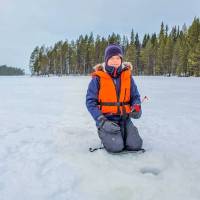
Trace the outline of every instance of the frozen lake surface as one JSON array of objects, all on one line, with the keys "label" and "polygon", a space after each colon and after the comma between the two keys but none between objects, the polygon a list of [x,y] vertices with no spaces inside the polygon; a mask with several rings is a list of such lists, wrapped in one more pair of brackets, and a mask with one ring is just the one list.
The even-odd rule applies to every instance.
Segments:
[{"label": "frozen lake surface", "polygon": [[0,200],[109,200],[200,200],[200,85],[200,78],[154,77],[134,77],[142,98],[145,94],[149,97],[149,101],[143,104],[143,114],[141,119],[133,121],[138,128],[141,136],[144,141],[144,147],[148,151],[143,154],[112,155],[102,150],[90,153],[87,148],[101,145],[97,135],[95,123],[85,107],[85,97],[90,77],[79,76],[57,77],[0,77]]}]

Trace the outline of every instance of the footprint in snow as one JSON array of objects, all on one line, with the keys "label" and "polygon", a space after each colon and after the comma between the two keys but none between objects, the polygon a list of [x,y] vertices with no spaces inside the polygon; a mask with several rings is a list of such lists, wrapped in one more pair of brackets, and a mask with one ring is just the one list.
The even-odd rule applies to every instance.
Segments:
[{"label": "footprint in snow", "polygon": [[143,174],[151,174],[156,176],[160,174],[161,170],[160,170],[156,168],[145,167],[145,168],[140,169],[140,172]]}]

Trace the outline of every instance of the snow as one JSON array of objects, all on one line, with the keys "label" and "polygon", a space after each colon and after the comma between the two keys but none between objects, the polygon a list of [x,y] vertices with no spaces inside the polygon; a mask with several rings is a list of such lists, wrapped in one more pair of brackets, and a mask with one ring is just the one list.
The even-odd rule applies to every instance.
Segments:
[{"label": "snow", "polygon": [[139,200],[189,200],[200,200],[200,133],[199,129],[200,117],[200,78],[159,77],[134,77],[142,97],[148,95],[149,101],[143,104],[143,115],[141,119],[134,121],[144,141],[144,147],[148,151],[143,154],[112,155],[103,150],[90,153],[87,148],[99,146],[100,142],[96,132],[95,124],[85,106],[85,96],[90,77],[79,76],[59,77],[0,77],[0,200],[7,200],[66,200],[70,199],[77,200],[121,200],[130,199]]}]

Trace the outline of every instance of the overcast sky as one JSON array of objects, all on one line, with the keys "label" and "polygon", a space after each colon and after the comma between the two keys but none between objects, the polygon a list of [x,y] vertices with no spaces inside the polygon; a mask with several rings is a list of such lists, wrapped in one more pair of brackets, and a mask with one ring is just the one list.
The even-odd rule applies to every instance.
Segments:
[{"label": "overcast sky", "polygon": [[200,17],[200,0],[126,0],[70,0],[34,0],[0,0],[0,65],[5,64],[11,66],[23,68],[28,72],[28,66],[30,54],[36,45],[52,45],[57,41],[66,39],[70,40],[75,39],[81,34],[84,34],[92,32],[96,35],[106,36],[114,32],[122,35],[124,34],[129,36],[132,28],[142,37],[145,33],[158,33],[162,21],[166,24],[168,24],[170,29],[173,25],[178,25],[182,26],[185,22],[187,26],[191,24],[195,16]]}]

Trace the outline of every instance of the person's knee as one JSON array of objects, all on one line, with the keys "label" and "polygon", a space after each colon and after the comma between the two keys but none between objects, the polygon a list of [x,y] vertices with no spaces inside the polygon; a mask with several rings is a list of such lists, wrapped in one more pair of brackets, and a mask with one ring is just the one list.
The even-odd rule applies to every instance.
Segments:
[{"label": "person's knee", "polygon": [[118,144],[114,144],[113,146],[113,144],[109,146],[104,146],[107,151],[113,153],[115,153],[123,151],[124,147],[124,144],[122,143]]},{"label": "person's knee", "polygon": [[141,137],[140,136],[139,148],[142,148],[143,144],[143,141]]},{"label": "person's knee", "polygon": [[143,141],[139,134],[138,130],[136,126],[134,126],[132,122],[129,122],[127,127],[127,131],[126,146],[127,149],[134,150],[141,149],[143,144]]},{"label": "person's knee", "polygon": [[124,146],[123,138],[122,137],[121,132],[120,132],[117,134],[110,134],[105,132],[101,130],[98,130],[98,133],[101,140],[105,148],[108,152],[119,152],[123,150]]},{"label": "person's knee", "polygon": [[141,137],[140,137],[136,140],[138,141],[134,141],[136,142],[132,145],[132,148],[137,149],[141,149],[143,144],[143,141]]},{"label": "person's knee", "polygon": [[119,134],[118,136],[113,135],[112,137],[108,137],[106,141],[105,139],[103,142],[105,149],[109,152],[113,152],[113,153],[122,151],[124,148],[124,143],[122,138]]}]

